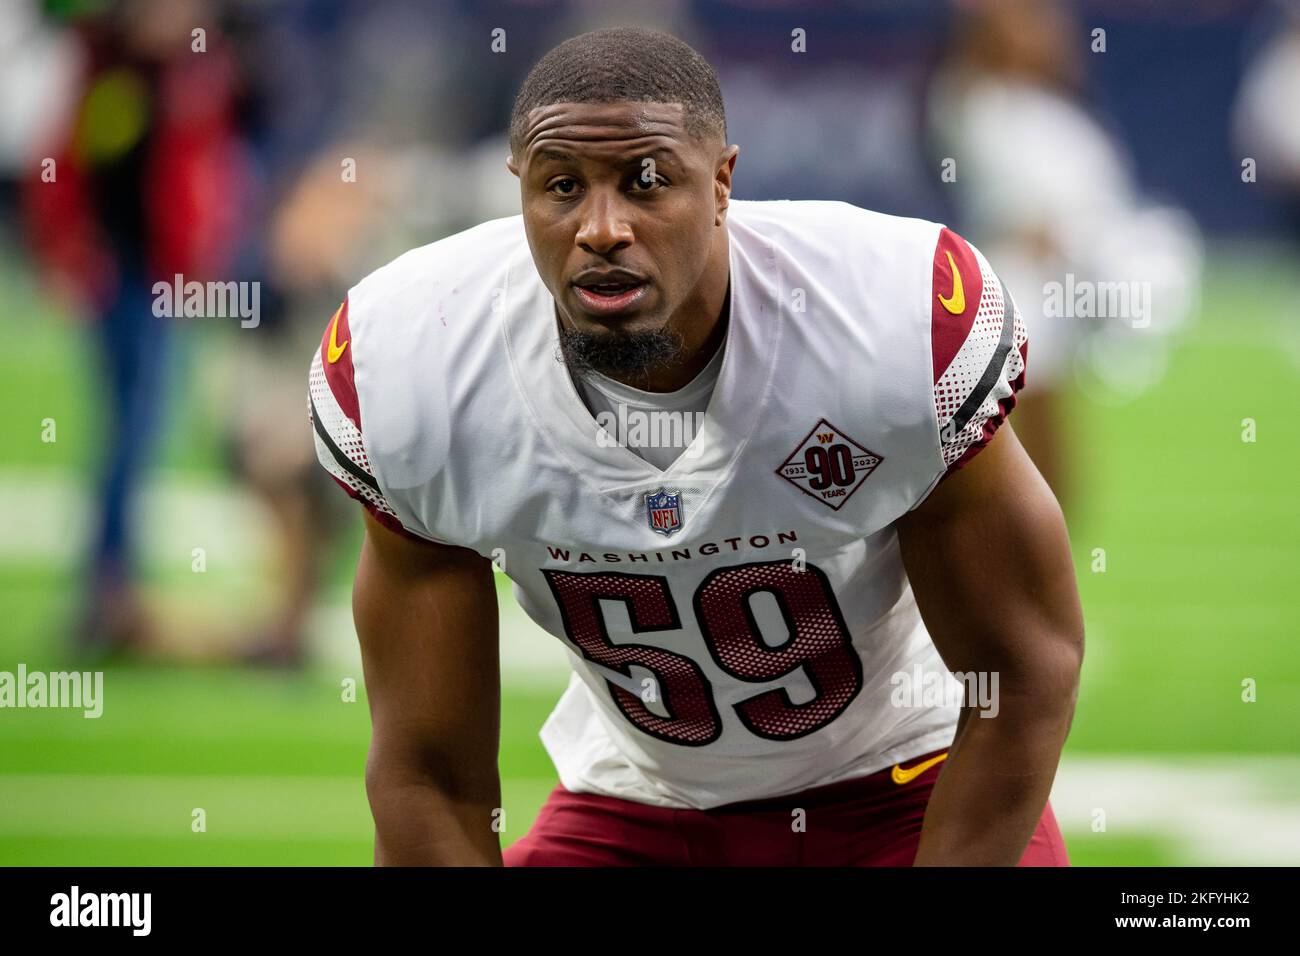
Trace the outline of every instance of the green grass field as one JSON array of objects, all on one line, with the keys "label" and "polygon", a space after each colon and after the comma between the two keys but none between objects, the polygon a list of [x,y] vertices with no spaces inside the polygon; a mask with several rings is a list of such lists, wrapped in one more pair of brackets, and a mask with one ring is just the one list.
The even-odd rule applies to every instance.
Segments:
[{"label": "green grass field", "polygon": [[[1270,250],[1225,250],[1211,261],[1200,320],[1181,336],[1161,384],[1123,406],[1079,393],[1071,419],[1081,470],[1071,532],[1088,625],[1088,650],[1081,698],[1053,801],[1075,864],[1300,863],[1300,500],[1296,494],[1300,460],[1300,329],[1290,306],[1295,265]],[[347,622],[348,581],[358,536],[354,529],[335,548],[314,665],[302,676],[263,675],[225,667],[132,665],[107,672],[105,715],[96,721],[60,710],[0,710],[0,864],[368,864],[372,828],[361,781],[369,726],[363,689],[355,702],[343,701],[342,681],[361,677]],[[77,604],[76,558],[86,516],[85,477],[97,434],[94,364],[84,330],[40,304],[9,258],[0,263],[0,329],[6,355],[0,447],[0,669],[56,670],[72,666],[66,642]],[[151,592],[166,595],[176,628],[202,631],[213,619],[253,619],[267,597],[255,510],[222,472],[211,358],[228,354],[235,329],[197,322],[179,336],[175,396],[156,484],[167,504],[145,531],[145,564]],[[506,671],[501,752],[507,843],[523,834],[554,781],[536,733],[564,682],[552,665],[535,674],[525,665]],[[207,574],[191,574],[188,541],[212,542]],[[57,421],[57,442],[41,442],[42,420]],[[1246,417],[1256,420],[1257,441],[1241,440]],[[545,639],[521,628],[511,647]],[[195,807],[206,813],[206,832],[190,828]],[[1105,573],[1091,570],[1096,547],[1106,552]],[[1257,685],[1257,701],[1242,702],[1242,682]],[[1106,831],[1091,828],[1096,810],[1106,813]]]}]

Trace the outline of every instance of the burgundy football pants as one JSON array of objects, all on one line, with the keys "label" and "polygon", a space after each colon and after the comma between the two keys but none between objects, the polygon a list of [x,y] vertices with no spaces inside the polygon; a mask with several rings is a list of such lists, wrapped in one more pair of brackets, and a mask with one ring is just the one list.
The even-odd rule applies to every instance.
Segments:
[{"label": "burgundy football pants", "polygon": [[[549,796],[531,830],[503,852],[506,866],[911,866],[917,850],[926,806],[943,762],[939,762],[902,785],[893,781],[890,768],[867,776],[808,790],[792,796],[701,810],[663,808],[606,796],[571,792],[559,785]],[[1049,803],[1018,865],[1023,866],[1069,866],[1067,852]],[[946,751],[939,750],[907,762],[905,770]]]}]

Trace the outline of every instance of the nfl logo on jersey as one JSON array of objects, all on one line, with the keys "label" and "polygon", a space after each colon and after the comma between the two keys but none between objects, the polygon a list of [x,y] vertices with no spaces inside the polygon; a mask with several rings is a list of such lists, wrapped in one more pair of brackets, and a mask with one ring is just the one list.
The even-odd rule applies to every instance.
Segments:
[{"label": "nfl logo on jersey", "polygon": [[679,492],[670,493],[662,488],[655,492],[646,494],[646,502],[648,523],[652,530],[665,536],[670,536],[681,529],[683,518]]}]

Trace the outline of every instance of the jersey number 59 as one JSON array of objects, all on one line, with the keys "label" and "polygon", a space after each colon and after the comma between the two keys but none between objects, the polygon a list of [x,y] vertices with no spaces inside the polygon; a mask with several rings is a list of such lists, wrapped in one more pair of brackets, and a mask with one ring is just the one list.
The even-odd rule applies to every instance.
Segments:
[{"label": "jersey number 59", "polygon": [[[707,650],[720,668],[737,679],[757,684],[774,682],[800,669],[816,693],[809,701],[795,704],[784,687],[761,691],[733,705],[744,726],[755,735],[774,740],[791,740],[817,731],[840,715],[862,689],[862,666],[825,573],[810,564],[798,570],[785,560],[720,568],[705,576],[691,601]],[[666,577],[612,572],[579,573],[544,569],[543,574],[557,600],[566,634],[586,659],[631,678],[634,665],[653,673],[665,716],[650,710],[640,696],[610,681],[608,687],[619,710],[640,730],[662,740],[688,746],[703,746],[716,740],[723,729],[710,683],[695,661],[682,655],[644,644],[611,642],[599,602],[611,599],[625,603],[633,633],[681,629],[681,620]],[[785,641],[775,645],[764,640],[749,602],[759,593],[772,594],[789,631]]]}]

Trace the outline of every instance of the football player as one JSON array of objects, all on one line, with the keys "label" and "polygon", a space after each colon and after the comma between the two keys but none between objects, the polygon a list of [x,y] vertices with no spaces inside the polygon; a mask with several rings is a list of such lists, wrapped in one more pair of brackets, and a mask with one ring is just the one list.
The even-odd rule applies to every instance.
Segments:
[{"label": "football player", "polygon": [[[522,211],[408,252],[355,285],[328,325],[310,371],[310,408],[321,463],[368,511],[353,600],[374,730],[366,775],[379,864],[500,864],[498,623],[492,563],[505,570],[524,609],[569,650],[574,676],[540,734],[560,777],[533,828],[503,855],[506,865],[1067,865],[1065,848],[1047,800],[1075,704],[1084,631],[1065,528],[1057,503],[1004,421],[1024,380],[1027,343],[1015,305],[980,252],[940,224],[879,214],[838,202],[742,202],[729,198],[739,147],[727,144],[723,102],[713,69],[683,41],[643,29],[608,29],[566,40],[535,65],[515,99],[508,167],[519,178]],[[644,428],[649,421],[698,423],[698,428]]]}]

